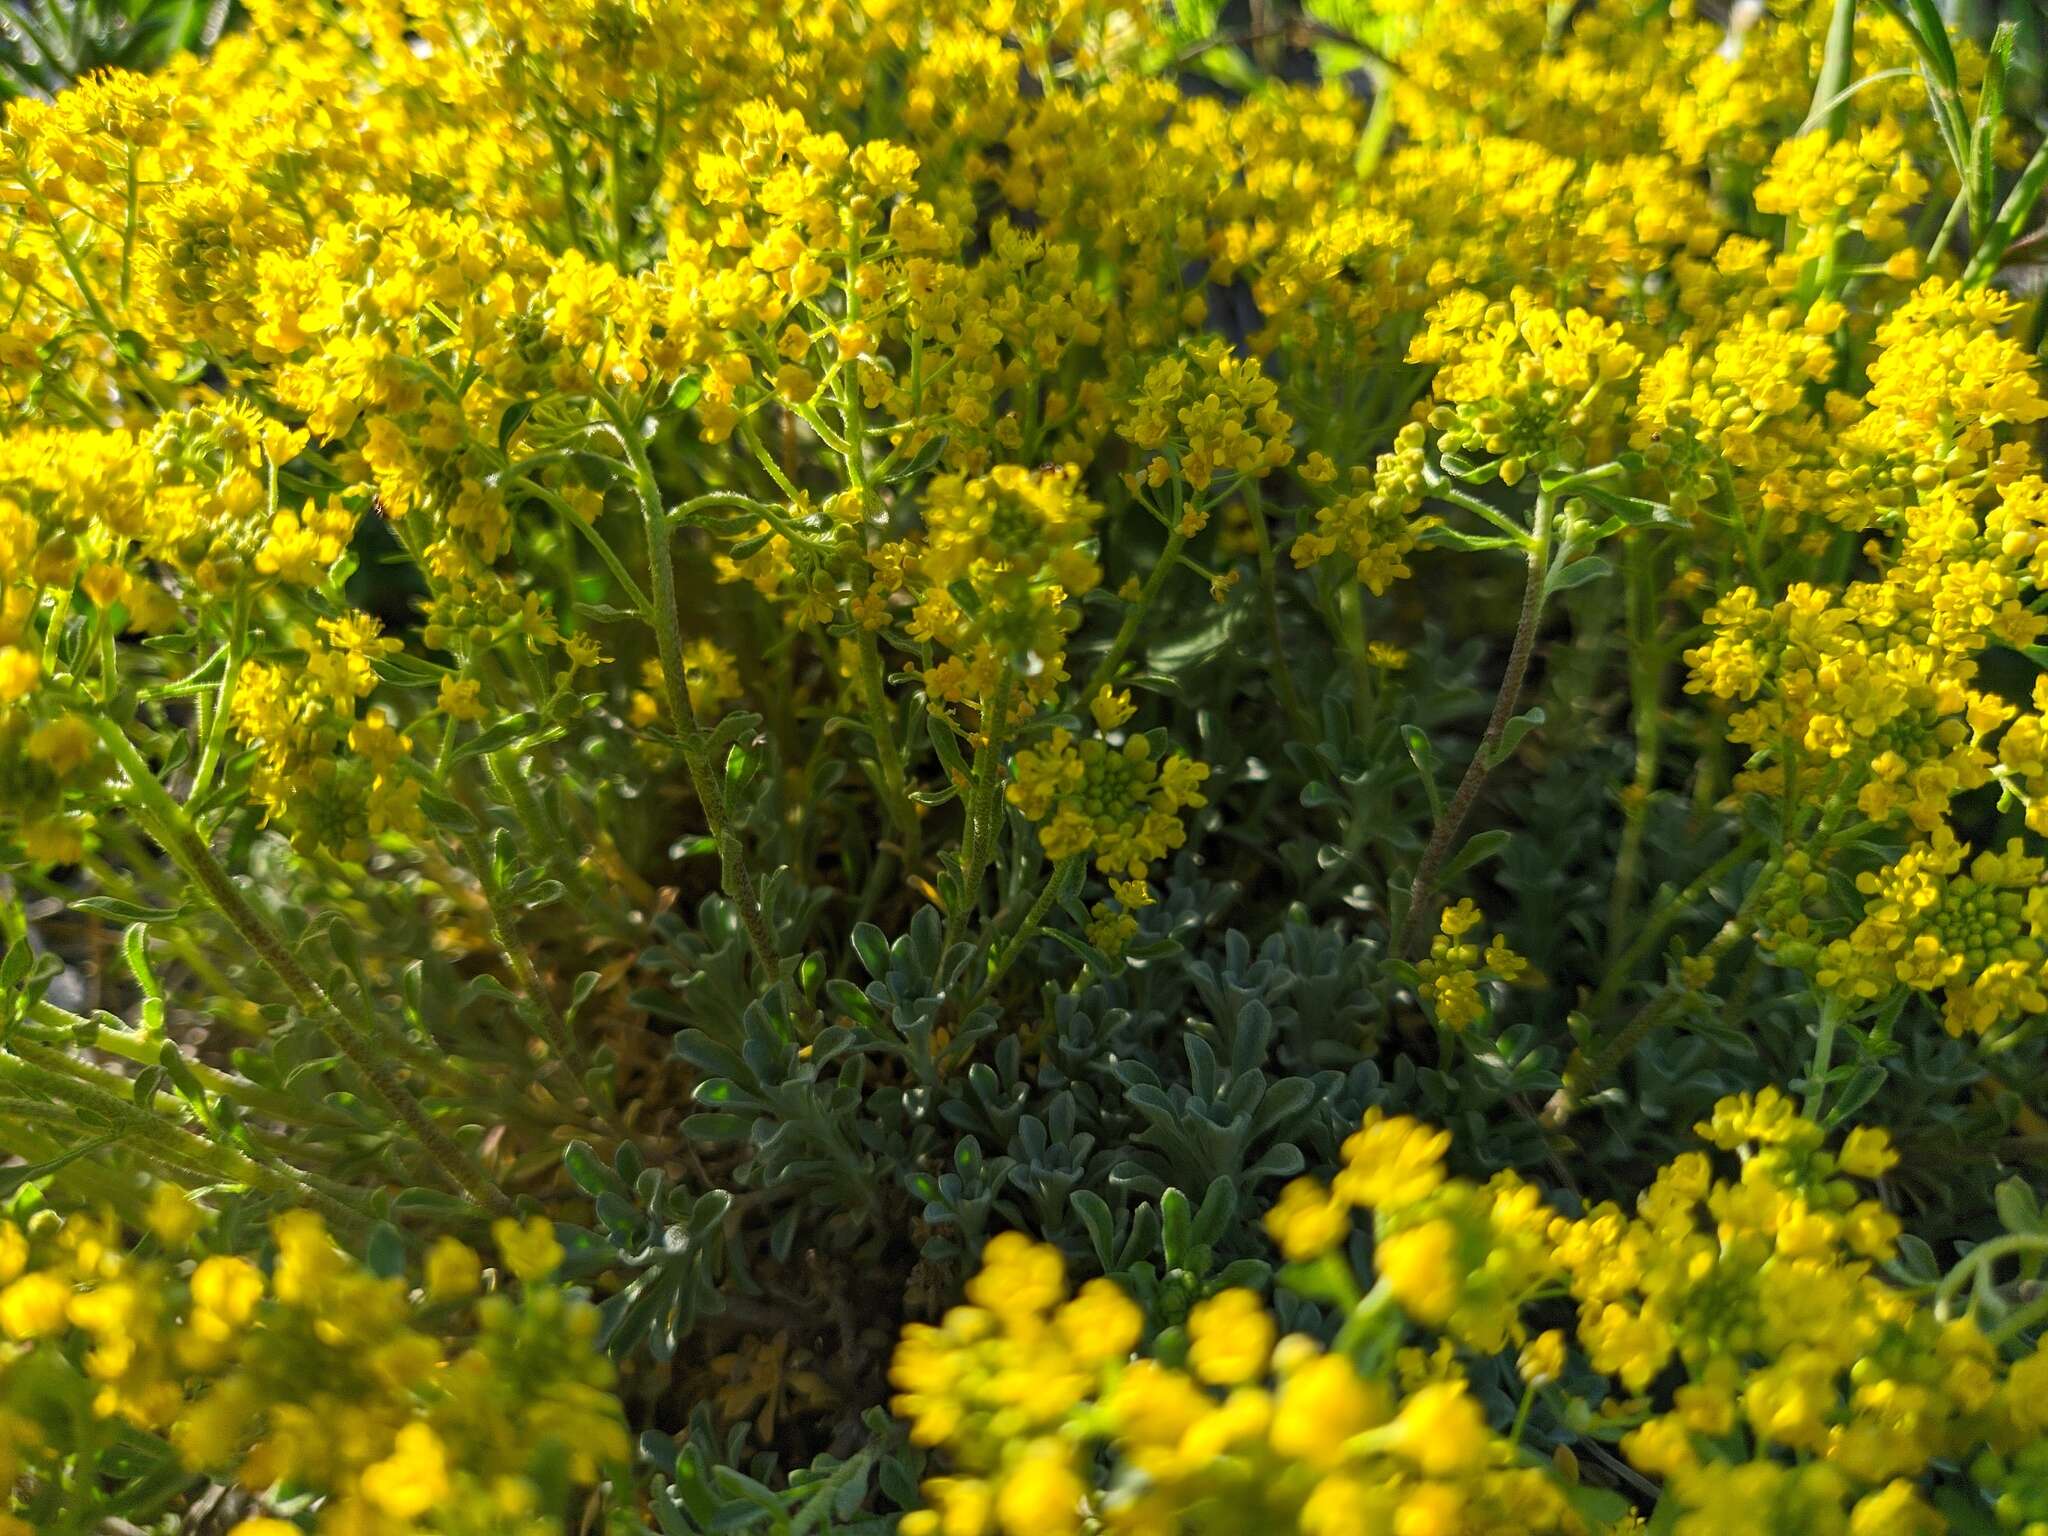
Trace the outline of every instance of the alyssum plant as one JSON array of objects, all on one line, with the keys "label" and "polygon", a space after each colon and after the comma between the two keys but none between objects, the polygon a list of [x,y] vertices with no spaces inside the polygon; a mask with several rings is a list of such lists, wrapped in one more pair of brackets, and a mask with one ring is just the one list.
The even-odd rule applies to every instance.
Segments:
[{"label": "alyssum plant", "polygon": [[2025,75],[2018,32],[1952,37],[1929,0],[1763,6],[1330,3],[1287,25],[1078,0],[760,7],[717,0],[264,3],[213,51],[10,104],[0,142],[0,1114],[0,1532],[358,1536],[524,1532],[1226,1533],[1820,1532],[2048,1531],[2042,1092],[2048,1084],[2048,497],[2039,452],[2044,301],[2017,297],[2048,157],[2006,103]]}]

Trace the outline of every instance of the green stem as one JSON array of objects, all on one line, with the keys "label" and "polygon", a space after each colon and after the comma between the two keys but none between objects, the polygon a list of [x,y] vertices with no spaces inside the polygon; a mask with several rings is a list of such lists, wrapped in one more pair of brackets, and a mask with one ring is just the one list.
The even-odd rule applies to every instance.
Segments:
[{"label": "green stem", "polygon": [[1746,837],[1654,912],[1613,964],[1584,1011],[1597,1021],[1611,1005],[1637,964],[1663,938],[1664,934],[1720,880],[1759,850],[1760,838]]},{"label": "green stem", "polygon": [[380,1101],[414,1133],[424,1151],[457,1188],[488,1209],[510,1211],[511,1203],[480,1166],[439,1127],[383,1058],[373,1034],[350,1019],[302,967],[275,922],[248,901],[118,723],[104,710],[93,716],[101,738],[130,781],[140,818],[149,832],[277,978],[298,1008],[321,1026]]},{"label": "green stem", "polygon": [[1547,491],[1538,494],[1527,559],[1527,577],[1518,623],[1500,689],[1485,731],[1448,806],[1438,820],[1412,881],[1405,917],[1394,952],[1399,955],[1412,955],[1426,927],[1426,912],[1436,893],[1440,871],[1464,822],[1492,770],[1491,759],[1519,705],[1544,602],[1551,543],[1552,497]]},{"label": "green stem", "polygon": [[1108,649],[1091,674],[1082,692],[1083,701],[1091,699],[1112,680],[1151,606],[1167,577],[1178,563],[1187,539],[1177,524],[1169,533],[1165,545],[1136,602],[1130,605]]},{"label": "green stem", "polygon": [[984,1002],[1040,931],[1056,900],[1059,892],[1067,883],[1072,873],[1086,858],[1078,853],[1056,863],[1016,932],[1005,946],[982,986],[962,1012],[969,1013]]},{"label": "green stem", "polygon": [[992,854],[989,823],[992,819],[992,802],[1000,781],[1000,741],[1005,729],[1013,679],[1006,666],[1000,676],[995,693],[982,713],[983,740],[976,753],[965,803],[966,816],[960,860],[958,900],[947,916],[940,954],[948,953],[963,937],[969,909],[975,906],[982,875]]},{"label": "green stem", "polygon": [[1664,664],[1653,628],[1655,574],[1648,542],[1639,538],[1629,541],[1627,597],[1629,626],[1628,661],[1636,757],[1632,787],[1624,811],[1624,827],[1610,895],[1605,953],[1610,967],[1621,948],[1641,866],[1648,821],[1648,803],[1659,773],[1663,723],[1662,690]]},{"label": "green stem", "polygon": [[875,633],[857,622],[859,661],[856,677],[883,781],[885,801],[903,847],[906,867],[915,865],[921,840],[921,828],[915,804],[911,801],[902,754],[892,727],[879,648]]},{"label": "green stem", "polygon": [[[602,400],[627,454],[642,508],[649,563],[649,593],[670,713],[690,778],[720,856],[722,888],[735,905],[754,954],[771,987],[784,987],[783,965],[760,908],[756,886],[738,833],[728,818],[721,782],[710,758],[709,742],[689,698],[672,558],[670,525],[638,427],[616,400],[606,394]],[[794,1014],[795,998],[785,998]]]},{"label": "green stem", "polygon": [[209,1179],[240,1184],[290,1202],[312,1204],[348,1232],[367,1234],[366,1218],[283,1170],[259,1163],[240,1152],[208,1140],[102,1088],[78,1079],[67,1069],[73,1065],[63,1053],[16,1038],[6,1048],[14,1061],[0,1060],[0,1072],[54,1101],[76,1106],[153,1148],[165,1159]]},{"label": "green stem", "polygon": [[1824,1095],[1824,1079],[1831,1063],[1833,1048],[1842,1010],[1839,1001],[1832,996],[1823,997],[1814,1054],[1807,1075],[1807,1089],[1802,1113],[1806,1119],[1818,1122]]},{"label": "green stem", "polygon": [[1255,481],[1247,484],[1248,515],[1255,535],[1258,574],[1276,692],[1299,738],[1306,743],[1317,739],[1318,734],[1307,720],[1293,677],[1281,624],[1276,560],[1263,503]]},{"label": "green stem", "polygon": [[476,877],[487,907],[494,940],[539,1018],[543,1036],[555,1061],[564,1068],[579,1071],[584,1063],[572,1040],[569,1025],[541,976],[531,952],[518,934],[515,914],[508,908],[495,865],[476,833],[464,833],[460,839],[461,851]]},{"label": "green stem", "polygon": [[[1556,1129],[1565,1124],[1581,1105],[1601,1090],[1688,993],[1683,987],[1670,987],[1641,1010],[1596,1057],[1589,1060],[1576,1051],[1565,1069],[1563,1083],[1548,1101],[1540,1118],[1545,1128]],[[1760,877],[1712,942],[1701,953],[1699,958],[1715,969],[1729,948],[1749,934],[1748,917],[1766,887],[1767,879]]]},{"label": "green stem", "polygon": [[2048,1252],[2048,1233],[2008,1233],[1973,1247],[1939,1283],[1933,1296],[1933,1309],[1938,1320],[1948,1321],[1956,1293],[1980,1271],[2011,1255]]}]

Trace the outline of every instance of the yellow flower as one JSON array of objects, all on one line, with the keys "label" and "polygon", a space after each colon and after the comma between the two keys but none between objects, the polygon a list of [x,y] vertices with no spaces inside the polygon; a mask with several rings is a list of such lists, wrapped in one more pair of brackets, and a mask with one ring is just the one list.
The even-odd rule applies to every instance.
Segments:
[{"label": "yellow flower", "polygon": [[[177,1185],[161,1181],[152,1187],[146,1220],[151,1231],[168,1247],[182,1247],[205,1225],[208,1213]],[[0,1275],[4,1275],[4,1266],[0,1266]]]},{"label": "yellow flower", "polygon": [[1350,1230],[1350,1207],[1319,1181],[1309,1177],[1291,1180],[1264,1219],[1265,1228],[1291,1262],[1306,1262],[1334,1249],[1343,1242]]},{"label": "yellow flower", "polygon": [[481,1281],[481,1260],[476,1252],[455,1238],[445,1235],[437,1239],[428,1252],[425,1264],[425,1283],[428,1296],[437,1303],[463,1299],[478,1293]]},{"label": "yellow flower", "polygon": [[1450,1477],[1475,1469],[1485,1456],[1489,1436],[1484,1416],[1461,1382],[1424,1385],[1404,1402],[1392,1426],[1391,1445],[1429,1477]]},{"label": "yellow flower", "polygon": [[1127,1356],[1136,1345],[1143,1328],[1143,1315],[1115,1282],[1101,1278],[1089,1281],[1073,1299],[1059,1309],[1056,1321],[1077,1359],[1090,1363],[1113,1360]]},{"label": "yellow flower", "polygon": [[0,1291],[0,1330],[12,1339],[23,1340],[50,1336],[64,1328],[73,1289],[61,1276],[46,1271],[25,1274]]},{"label": "yellow flower", "polygon": [[364,1497],[381,1512],[398,1520],[412,1520],[437,1508],[450,1496],[451,1485],[444,1447],[429,1425],[414,1421],[399,1430],[390,1456],[365,1468],[360,1481]]},{"label": "yellow flower", "polygon": [[1443,1157],[1450,1144],[1450,1135],[1406,1116],[1388,1117],[1376,1106],[1365,1114],[1359,1131],[1347,1139],[1343,1147],[1345,1166],[1335,1180],[1334,1194],[1350,1204],[1372,1208],[1396,1208],[1422,1201],[1444,1181]]},{"label": "yellow flower", "polygon": [[0,705],[11,704],[26,696],[35,686],[41,672],[40,662],[32,652],[13,645],[0,646]]},{"label": "yellow flower", "polygon": [[1071,1463],[1071,1453],[1057,1440],[1040,1440],[1026,1445],[1020,1457],[1006,1469],[995,1503],[995,1514],[1004,1536],[1063,1536],[1081,1529],[1081,1501],[1086,1490]]},{"label": "yellow flower", "polygon": [[1517,1368],[1525,1383],[1531,1386],[1545,1385],[1556,1380],[1562,1375],[1566,1360],[1566,1340],[1561,1330],[1549,1329],[1538,1335],[1523,1347],[1518,1357]]},{"label": "yellow flower", "polygon": [[505,1216],[492,1223],[492,1235],[501,1255],[514,1275],[523,1281],[530,1283],[546,1279],[559,1267],[566,1253],[555,1237],[552,1222],[543,1216],[534,1215],[521,1222]]},{"label": "yellow flower", "polygon": [[1189,1363],[1199,1378],[1214,1385],[1230,1386],[1245,1383],[1264,1372],[1277,1332],[1256,1293],[1244,1288],[1231,1288],[1201,1302],[1190,1311],[1187,1327],[1190,1340]]},{"label": "yellow flower", "polygon": [[1385,1420],[1388,1412],[1386,1391],[1379,1382],[1362,1379],[1347,1358],[1324,1354],[1300,1364],[1285,1377],[1277,1395],[1269,1438],[1275,1454],[1323,1469],[1333,1468],[1343,1458],[1346,1441]]}]

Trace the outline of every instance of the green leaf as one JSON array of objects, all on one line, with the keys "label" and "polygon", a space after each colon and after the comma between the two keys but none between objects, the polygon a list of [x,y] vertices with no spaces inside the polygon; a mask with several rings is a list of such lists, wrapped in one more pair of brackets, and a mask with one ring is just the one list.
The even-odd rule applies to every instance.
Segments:
[{"label": "green leaf", "polygon": [[1547,595],[1553,595],[1606,578],[1614,572],[1611,563],[1601,556],[1585,556],[1560,566],[1553,566],[1546,579],[1545,588]]},{"label": "green leaf", "polygon": [[1999,1183],[1994,1192],[1995,1204],[2000,1220],[2009,1233],[2032,1233],[2042,1230],[2040,1206],[2037,1197],[2023,1178],[2016,1176]]},{"label": "green leaf", "polygon": [[28,976],[33,960],[33,954],[25,939],[22,943],[9,945],[0,958],[0,990],[12,991],[21,986]]},{"label": "green leaf", "polygon": [[406,1253],[404,1240],[397,1228],[388,1222],[378,1222],[371,1230],[365,1250],[365,1264],[372,1274],[382,1279],[392,1279],[404,1274],[406,1266]]},{"label": "green leaf", "polygon": [[1447,884],[1463,873],[1499,855],[1511,844],[1514,834],[1508,830],[1497,828],[1481,832],[1468,839],[1455,855],[1446,862],[1439,880]]},{"label": "green leaf", "polygon": [[1110,1209],[1101,1196],[1090,1190],[1078,1189],[1069,1196],[1070,1203],[1088,1231],[1099,1266],[1105,1270],[1110,1268],[1113,1260],[1114,1224]]},{"label": "green leaf", "polygon": [[563,1163],[572,1180],[585,1193],[593,1197],[606,1193],[619,1193],[619,1182],[605,1166],[588,1143],[579,1139],[570,1141],[563,1154]]},{"label": "green leaf", "polygon": [[1434,817],[1441,818],[1443,806],[1438,780],[1439,759],[1425,732],[1417,725],[1403,724],[1400,730],[1409,754],[1419,772]]},{"label": "green leaf", "polygon": [[511,402],[501,416],[498,433],[498,445],[501,450],[508,451],[513,438],[532,413],[536,401],[530,397]]},{"label": "green leaf", "polygon": [[1541,707],[1535,707],[1510,719],[1503,728],[1500,739],[1487,755],[1486,767],[1490,770],[1509,760],[1530,731],[1545,723],[1545,713]]},{"label": "green leaf", "polygon": [[143,906],[108,896],[92,896],[78,899],[70,903],[71,910],[88,913],[126,924],[147,924],[173,921],[183,915],[185,908],[159,908]]},{"label": "green leaf", "polygon": [[682,1122],[682,1128],[687,1136],[696,1141],[720,1141],[737,1139],[746,1135],[752,1121],[737,1115],[713,1112],[688,1115]]},{"label": "green leaf", "polygon": [[9,1197],[27,1183],[48,1177],[70,1164],[120,1140],[127,1133],[118,1131],[101,1137],[44,1162],[0,1168],[0,1198]]}]

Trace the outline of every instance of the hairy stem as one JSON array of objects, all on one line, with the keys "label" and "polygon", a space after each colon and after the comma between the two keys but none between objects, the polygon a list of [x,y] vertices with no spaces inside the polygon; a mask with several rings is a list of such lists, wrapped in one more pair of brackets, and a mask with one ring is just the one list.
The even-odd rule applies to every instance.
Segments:
[{"label": "hairy stem", "polygon": [[1426,927],[1425,913],[1436,894],[1441,869],[1464,822],[1490,774],[1493,755],[1518,708],[1543,607],[1549,563],[1552,503],[1549,493],[1539,493],[1528,556],[1528,571],[1519,619],[1500,689],[1483,735],[1450,801],[1438,820],[1411,883],[1407,910],[1395,949],[1396,954],[1412,956]]}]

